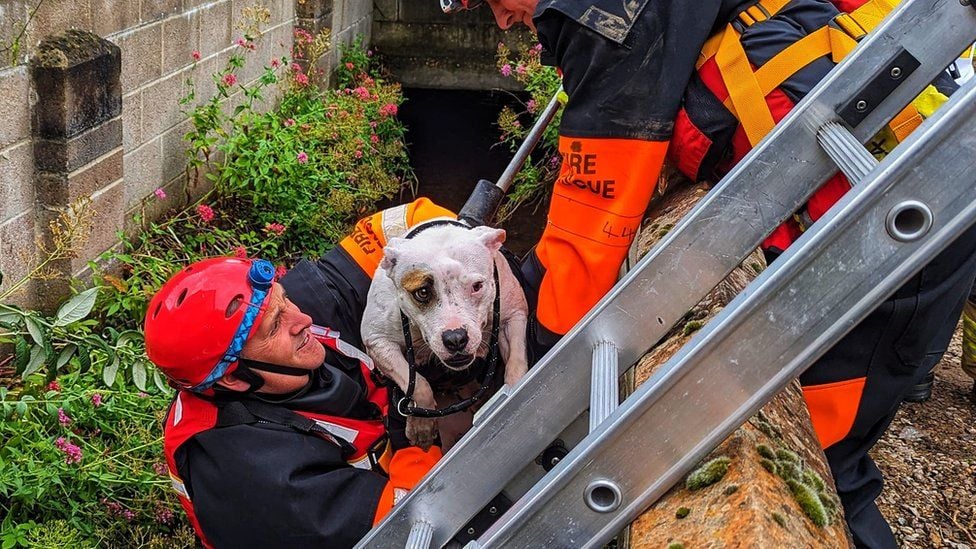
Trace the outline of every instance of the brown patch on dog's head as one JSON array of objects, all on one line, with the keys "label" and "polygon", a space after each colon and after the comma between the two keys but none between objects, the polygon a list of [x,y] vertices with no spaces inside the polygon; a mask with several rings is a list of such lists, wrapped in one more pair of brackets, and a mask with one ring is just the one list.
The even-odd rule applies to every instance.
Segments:
[{"label": "brown patch on dog's head", "polygon": [[400,283],[401,288],[407,293],[420,308],[425,308],[434,301],[434,282],[433,275],[428,271],[421,269],[411,269],[405,273],[401,278]]}]

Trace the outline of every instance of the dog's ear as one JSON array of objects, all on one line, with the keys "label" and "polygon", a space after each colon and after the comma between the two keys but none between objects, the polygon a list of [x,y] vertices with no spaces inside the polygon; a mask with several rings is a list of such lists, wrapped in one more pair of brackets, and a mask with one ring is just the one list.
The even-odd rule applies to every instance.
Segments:
[{"label": "dog's ear", "polygon": [[471,229],[482,243],[493,252],[499,250],[501,246],[504,242],[506,237],[506,233],[504,229],[499,229],[486,226],[479,226]]},{"label": "dog's ear", "polygon": [[392,278],[392,272],[397,262],[399,254],[399,246],[406,240],[398,237],[394,237],[390,238],[383,250],[383,258],[380,263],[380,267],[383,268]]}]

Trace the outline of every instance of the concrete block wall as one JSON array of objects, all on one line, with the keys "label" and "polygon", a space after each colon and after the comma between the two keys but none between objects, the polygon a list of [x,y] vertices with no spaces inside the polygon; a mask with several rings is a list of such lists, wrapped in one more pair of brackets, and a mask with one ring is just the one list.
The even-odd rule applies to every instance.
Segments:
[{"label": "concrete block wall", "polygon": [[374,6],[372,44],[393,76],[406,87],[453,89],[517,89],[515,81],[498,75],[495,60],[498,42],[504,42],[512,47],[534,44],[534,35],[520,26],[514,30],[502,31],[497,28],[490,9],[486,6],[449,16],[441,11],[438,0],[375,0]]},{"label": "concrete block wall", "polygon": [[[96,196],[97,226],[82,254],[65,268],[66,277],[85,277],[87,261],[117,244],[118,229],[134,230],[133,216],[141,212],[152,218],[184,201],[185,148],[182,137],[191,127],[178,100],[188,92],[187,79],[195,81],[197,99],[209,98],[215,89],[210,75],[220,70],[240,47],[233,42],[244,34],[238,25],[246,8],[262,4],[272,14],[254,51],[246,53],[247,65],[237,76],[242,83],[255,80],[272,58],[288,54],[293,41],[293,27],[310,23],[332,30],[332,45],[350,41],[359,33],[369,39],[373,9],[372,0],[3,0],[0,4],[0,260],[0,271],[4,276],[0,292],[32,269],[39,259],[35,241],[45,239],[47,221],[63,203],[44,195],[59,189],[60,199],[86,194]],[[32,129],[39,94],[28,66],[43,39],[63,34],[70,29],[85,30],[116,45],[120,52],[119,92],[122,114],[96,132],[90,130],[89,139],[106,140],[98,145],[106,148],[117,137],[121,145],[108,147],[104,154],[84,165],[69,167],[62,178],[52,177],[34,158],[50,156]],[[49,289],[36,284],[13,298],[12,302],[31,306],[42,304]],[[337,47],[327,56],[330,71],[338,56]],[[154,198],[154,190],[161,187],[169,198],[162,200]],[[190,196],[199,196],[205,188],[190,188]],[[193,52],[199,52],[201,58],[194,63]],[[267,93],[269,105],[277,98]]]}]

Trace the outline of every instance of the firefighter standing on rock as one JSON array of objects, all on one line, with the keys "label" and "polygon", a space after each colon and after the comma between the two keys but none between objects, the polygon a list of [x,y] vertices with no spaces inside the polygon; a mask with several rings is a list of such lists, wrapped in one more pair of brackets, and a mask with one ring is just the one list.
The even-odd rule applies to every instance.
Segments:
[{"label": "firefighter standing on rock", "polygon": [[[451,12],[487,3],[503,30],[522,22],[537,31],[543,63],[559,67],[568,98],[560,128],[559,149],[563,162],[552,196],[545,233],[523,263],[529,301],[536,314],[530,320],[530,342],[537,359],[581,318],[614,285],[619,268],[638,230],[665,158],[694,180],[717,180],[740,160],[894,7],[894,0],[703,0],[695,2],[673,0],[439,0],[444,11]],[[867,453],[887,428],[904,395],[943,355],[976,272],[976,230],[974,226],[871,314],[800,377],[813,422],[830,465],[855,543],[860,547],[896,547],[894,536],[874,501],[882,489],[882,475]],[[804,210],[775,230],[762,245],[772,261],[851,187],[840,173],[825,183],[809,200]],[[955,89],[947,74],[892,120],[871,145],[880,155],[909,133]]]}]

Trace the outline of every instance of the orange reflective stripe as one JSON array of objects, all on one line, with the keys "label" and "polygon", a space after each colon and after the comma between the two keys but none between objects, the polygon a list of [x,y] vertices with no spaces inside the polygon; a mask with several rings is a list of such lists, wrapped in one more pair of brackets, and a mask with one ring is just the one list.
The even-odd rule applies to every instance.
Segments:
[{"label": "orange reflective stripe", "polygon": [[427,452],[418,447],[411,446],[397,451],[393,456],[389,465],[389,480],[380,496],[374,516],[373,525],[378,524],[392,508],[400,498],[415,487],[428,471],[433,468],[442,456],[441,448],[432,445]]},{"label": "orange reflective stripe", "polygon": [[844,439],[849,433],[853,425],[863,393],[866,377],[861,377],[853,379],[818,385],[804,386],[802,390],[810,412],[813,426],[821,445],[824,449]]},{"label": "orange reflective stripe", "polygon": [[722,79],[729,92],[729,98],[735,110],[735,114],[743,128],[750,143],[754,147],[773,129],[775,123],[760,87],[737,34],[730,24],[723,34],[723,38],[715,57]]},{"label": "orange reflective stripe", "polygon": [[[457,217],[454,213],[438,205],[426,198],[420,198],[410,203],[387,209],[362,219],[357,222],[352,233],[341,241],[340,245],[371,279],[383,257],[382,250],[391,236],[402,236],[402,231],[423,221],[438,217]],[[392,230],[393,234],[386,234]]]},{"label": "orange reflective stripe", "polygon": [[667,143],[633,139],[577,138],[561,136],[559,147],[562,158],[561,170],[552,195],[547,226],[536,248],[536,254],[546,271],[540,286],[537,318],[550,332],[565,334],[615,283],[618,270],[638,229],[646,207],[653,193],[667,149]]}]

